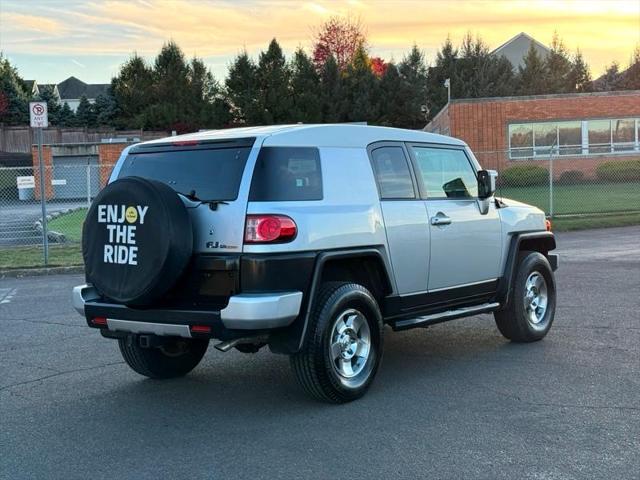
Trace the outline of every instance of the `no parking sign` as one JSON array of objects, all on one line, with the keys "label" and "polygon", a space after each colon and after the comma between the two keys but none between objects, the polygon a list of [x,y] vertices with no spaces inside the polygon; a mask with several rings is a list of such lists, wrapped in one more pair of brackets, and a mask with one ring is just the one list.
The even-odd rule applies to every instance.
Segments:
[{"label": "no parking sign", "polygon": [[48,119],[47,102],[30,102],[29,106],[30,116],[30,126],[34,128],[44,128],[48,127]]}]

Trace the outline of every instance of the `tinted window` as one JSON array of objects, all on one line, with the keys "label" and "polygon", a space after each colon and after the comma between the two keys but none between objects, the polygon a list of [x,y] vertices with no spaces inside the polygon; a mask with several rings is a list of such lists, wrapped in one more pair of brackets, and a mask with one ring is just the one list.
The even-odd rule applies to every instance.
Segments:
[{"label": "tinted window", "polygon": [[427,198],[472,198],[478,196],[477,180],[473,169],[463,150],[454,150],[416,146],[412,147],[423,186],[426,191]]},{"label": "tinted window", "polygon": [[263,147],[260,151],[253,174],[250,196],[250,201],[290,201],[321,200],[323,195],[322,190],[322,179],[319,153],[316,148],[300,147]]},{"label": "tinted window", "polygon": [[167,184],[176,191],[188,195],[192,190],[200,200],[236,200],[241,179],[250,150],[249,146],[240,148],[175,150],[144,153],[132,153],[126,157],[119,174],[119,178],[129,176],[138,176],[158,180]]},{"label": "tinted window", "polygon": [[381,147],[372,151],[372,163],[374,172],[379,189],[380,195],[382,199],[402,199],[415,198],[415,194],[409,167],[402,147],[396,146],[391,146],[387,147]]}]

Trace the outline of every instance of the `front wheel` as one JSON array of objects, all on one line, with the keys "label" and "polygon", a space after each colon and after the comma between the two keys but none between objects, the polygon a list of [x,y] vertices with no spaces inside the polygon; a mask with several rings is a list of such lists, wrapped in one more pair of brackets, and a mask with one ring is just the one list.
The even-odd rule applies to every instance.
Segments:
[{"label": "front wheel", "polygon": [[290,357],[293,371],[298,381],[306,392],[317,399],[333,403],[345,403],[359,398],[367,391],[376,373],[382,356],[383,331],[381,314],[376,301],[369,291],[360,285],[350,283],[332,282],[322,285],[309,320],[307,336],[300,352]]},{"label": "front wheel", "polygon": [[193,339],[181,338],[169,339],[160,347],[142,347],[139,343],[139,337],[133,334],[118,340],[121,353],[126,363],[136,372],[147,377],[157,379],[164,379],[184,376],[196,367],[203,357],[208,347],[209,339]]},{"label": "front wheel", "polygon": [[519,257],[519,261],[516,274],[513,280],[512,293],[508,306],[504,309],[494,313],[496,324],[503,336],[515,342],[532,342],[544,338],[550,329],[554,319],[556,303],[556,292],[554,275],[549,263],[545,256],[538,252],[522,252]]}]

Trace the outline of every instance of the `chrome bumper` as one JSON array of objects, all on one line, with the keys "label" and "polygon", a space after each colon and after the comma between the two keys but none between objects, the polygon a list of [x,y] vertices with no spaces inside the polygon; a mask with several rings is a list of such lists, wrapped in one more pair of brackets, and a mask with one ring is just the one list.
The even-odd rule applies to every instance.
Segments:
[{"label": "chrome bumper", "polygon": [[[298,316],[302,301],[302,291],[255,294],[241,294],[230,297],[227,307],[217,312],[224,327],[230,329],[251,330],[272,329],[288,326]],[[155,323],[143,321],[134,321],[130,319],[117,319],[107,318],[107,327],[113,331],[127,331],[133,333],[151,333],[163,335],[190,336],[188,326],[178,324],[162,323]],[[85,316],[85,303],[99,300],[99,296],[94,287],[87,284],[73,287],[72,298],[73,306],[79,314]]]}]

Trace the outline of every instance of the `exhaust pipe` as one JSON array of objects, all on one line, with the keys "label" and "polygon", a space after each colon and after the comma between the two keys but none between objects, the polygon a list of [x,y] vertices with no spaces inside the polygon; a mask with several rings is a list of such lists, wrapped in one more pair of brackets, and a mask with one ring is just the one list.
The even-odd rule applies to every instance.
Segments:
[{"label": "exhaust pipe", "polygon": [[262,334],[258,335],[246,337],[242,337],[226,341],[221,342],[215,345],[216,349],[222,352],[226,352],[235,347],[239,345],[254,344],[252,345],[266,344],[268,339],[268,334]]}]

